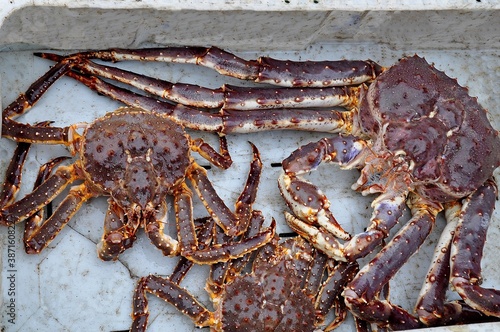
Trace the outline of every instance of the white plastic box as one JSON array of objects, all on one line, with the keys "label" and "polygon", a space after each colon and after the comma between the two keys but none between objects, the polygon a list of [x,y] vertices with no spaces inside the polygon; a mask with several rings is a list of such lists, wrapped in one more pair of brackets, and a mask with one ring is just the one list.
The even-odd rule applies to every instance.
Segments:
[{"label": "white plastic box", "polygon": [[[50,67],[51,62],[33,57],[33,50],[57,50],[64,53],[80,49],[119,47],[135,48],[158,45],[216,45],[249,59],[264,56],[300,60],[371,59],[388,67],[404,55],[419,54],[470,89],[470,94],[478,97],[482,105],[490,111],[490,118],[495,128],[500,129],[500,101],[498,94],[500,79],[500,5],[495,1],[382,1],[238,1],[170,1],[160,4],[154,1],[17,1],[4,2],[0,8],[0,69],[2,109]],[[25,255],[21,241],[23,228],[19,224],[12,235],[6,228],[0,229],[0,259],[2,263],[0,289],[0,330],[5,331],[120,331],[129,329],[133,289],[137,279],[150,273],[168,275],[178,259],[163,257],[141,232],[134,246],[123,254],[117,262],[101,262],[97,256],[95,245],[100,239],[106,204],[106,199],[94,199],[83,207],[69,224],[41,255]],[[288,231],[282,214],[286,207],[275,184],[281,168],[270,166],[280,162],[299,146],[327,135],[290,131],[228,136],[229,148],[235,164],[227,171],[210,168],[209,176],[218,192],[229,205],[236,200],[245,181],[251,156],[248,140],[260,147],[264,170],[255,208],[263,211],[268,223],[274,217],[278,223],[280,232]],[[22,118],[26,123],[52,119],[55,126],[63,126],[77,122],[90,121],[121,105],[96,95],[70,79],[64,77],[54,85],[31,112]],[[364,228],[371,214],[370,203],[374,197],[363,197],[349,189],[357,177],[357,172],[340,171],[336,166],[324,166],[309,176],[309,180],[320,185],[332,202],[332,210],[347,230],[355,234]],[[404,266],[391,283],[391,300],[411,311],[422,284],[444,221],[439,218],[434,231],[417,254]],[[226,82],[239,83],[198,67],[182,65],[123,63],[119,65],[172,81],[191,82],[216,88]],[[150,331],[195,331],[194,324],[170,306],[150,295]],[[497,208],[491,223],[483,261],[484,286],[500,288],[499,258],[500,216]],[[69,155],[63,147],[40,145],[33,148],[28,159],[21,196],[29,192],[39,166],[54,156]],[[204,287],[208,268],[195,266],[182,284],[211,309]],[[0,171],[2,178],[15,146],[10,140],[0,139]],[[480,324],[442,329],[457,331],[500,331],[500,324]],[[14,267],[9,267],[7,243],[14,235],[16,245]],[[209,141],[216,145],[214,134],[192,133]],[[348,319],[338,331],[354,330],[352,319]],[[195,214],[203,217],[206,213],[197,200]],[[15,322],[11,321],[11,302],[15,301]]]}]

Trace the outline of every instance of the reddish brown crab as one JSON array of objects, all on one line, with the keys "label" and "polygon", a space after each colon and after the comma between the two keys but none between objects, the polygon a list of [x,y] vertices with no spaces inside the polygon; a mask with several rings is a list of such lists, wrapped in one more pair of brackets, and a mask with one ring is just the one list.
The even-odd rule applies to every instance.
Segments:
[{"label": "reddish brown crab", "polygon": [[[353,277],[358,268],[355,263],[341,263],[332,268],[328,267],[330,262],[325,255],[315,250],[301,237],[291,238],[279,244],[276,236],[272,241],[260,249],[253,260],[251,271],[247,273],[239,273],[249,259],[233,261],[231,273],[226,274],[218,292],[209,291],[216,311],[211,312],[185,289],[179,286],[186,269],[178,269],[168,278],[151,275],[140,280],[134,297],[134,322],[130,331],[146,331],[148,313],[146,293],[152,293],[173,305],[184,314],[191,318],[198,327],[210,327],[214,331],[313,331],[321,324],[342,290],[343,283]],[[263,222],[263,217],[259,211],[254,211],[250,229],[258,232]],[[325,331],[329,331],[342,321],[344,316],[340,315]],[[329,270],[327,279],[323,282],[325,270]],[[214,289],[207,283],[207,288]]]},{"label": "reddish brown crab", "polygon": [[[342,260],[353,260],[368,253],[385,238],[401,216],[406,202],[410,206],[413,218],[350,283],[344,293],[347,305],[353,313],[367,320],[396,329],[418,327],[419,321],[387,301],[378,300],[377,295],[392,276],[420,246],[433,227],[435,216],[449,204],[466,199],[454,237],[451,264],[451,283],[467,304],[487,315],[500,316],[500,291],[480,288],[480,260],[486,232],[497,194],[495,183],[491,179],[494,171],[500,164],[500,139],[488,120],[484,109],[454,80],[429,65],[423,58],[415,57],[403,59],[380,75],[362,94],[355,126],[360,126],[355,136],[343,136],[326,139],[302,147],[283,162],[284,173],[280,180],[280,187],[285,199],[297,217],[288,214],[287,219],[291,227],[333,257]],[[365,194],[374,193],[382,194],[373,202],[374,212],[370,224],[366,231],[351,238],[342,231],[328,211],[328,201],[318,189],[301,179],[299,175],[315,169],[321,161],[337,162],[344,168],[362,168],[361,176],[353,188]],[[420,316],[433,315],[444,320],[451,318],[442,316],[441,308],[426,314],[424,310],[433,306],[417,307]],[[342,246],[331,235],[350,240]],[[455,306],[454,316],[459,316],[463,308]],[[367,135],[368,140],[357,138]],[[447,279],[436,279],[445,283]]]},{"label": "reddish brown crab", "polygon": [[[247,61],[216,48],[178,48],[87,52],[64,58],[48,54],[41,55],[59,61],[75,61],[74,67],[81,73],[69,72],[70,76],[75,77],[99,92],[129,104],[148,109],[163,107],[164,103],[114,87],[90,75],[96,75],[123,82],[166,99],[192,106],[222,108],[218,113],[208,112],[213,130],[226,133],[274,129],[320,130],[343,133],[338,136],[307,145],[293,153],[283,164],[284,172],[279,182],[283,196],[294,213],[286,215],[290,226],[335,259],[352,261],[367,254],[380,244],[402,215],[408,202],[414,216],[408,224],[355,279],[345,292],[347,302],[353,312],[364,319],[397,328],[408,328],[418,326],[417,320],[386,301],[376,299],[382,287],[420,245],[430,231],[437,213],[466,199],[452,246],[457,253],[452,259],[453,285],[470,306],[489,315],[498,315],[499,291],[482,289],[477,284],[480,274],[470,272],[469,263],[471,252],[462,248],[474,247],[476,257],[481,258],[483,241],[473,241],[460,230],[473,228],[484,235],[493,206],[497,188],[490,178],[500,163],[500,139],[488,120],[484,109],[454,80],[434,68],[418,56],[403,59],[395,66],[385,69],[371,61],[307,62],[301,63],[264,58]],[[329,202],[319,189],[302,179],[301,175],[315,169],[323,161],[339,163],[343,168],[361,168],[363,173],[353,188],[365,194],[381,193],[373,203],[374,211],[368,230],[352,237],[341,228],[329,211]],[[87,58],[96,58],[113,61],[132,60],[155,60],[197,64],[213,68],[223,74],[245,79],[290,87],[265,89],[225,87],[218,90],[208,90],[187,85],[164,82],[114,68],[93,64]],[[471,209],[478,201],[483,204],[479,225],[471,216],[479,207]],[[167,108],[170,113],[190,112],[188,108],[178,105]],[[245,111],[241,117],[230,109],[274,109],[269,111]],[[348,111],[340,112],[315,107],[344,106]],[[275,108],[314,107],[314,110],[289,109],[285,113]],[[437,308],[432,313],[438,320],[442,316]],[[454,307],[456,316],[466,306]],[[417,310],[421,316],[427,309],[423,306]],[[342,245],[335,237],[349,241]],[[461,224],[474,221],[474,227]]]},{"label": "reddish brown crab", "polygon": [[[20,171],[27,149],[20,148],[10,167],[1,201],[0,223],[10,225],[29,219],[61,193],[67,185],[79,180],[84,182],[73,187],[47,220],[30,221],[25,244],[27,253],[37,253],[44,249],[72,217],[85,201],[98,196],[110,196],[108,209],[104,223],[104,233],[98,249],[100,257],[105,260],[116,260],[119,254],[132,245],[138,228],[143,227],[153,244],[169,256],[181,254],[199,263],[208,264],[240,256],[265,244],[274,236],[274,226],[246,241],[199,250],[193,224],[192,205],[192,193],[184,180],[189,179],[209,212],[226,233],[233,236],[244,232],[248,223],[249,209],[255,197],[253,193],[257,184],[260,171],[260,161],[255,146],[253,165],[245,191],[236,204],[236,214],[232,213],[217,194],[208,179],[206,171],[195,162],[190,155],[190,151],[198,152],[217,167],[228,168],[231,163],[224,138],[221,138],[221,154],[200,139],[191,139],[185,132],[183,127],[168,116],[135,108],[122,108],[107,114],[88,125],[78,124],[63,128],[49,127],[45,125],[31,126],[15,122],[12,118],[26,111],[40,96],[46,88],[45,81],[51,78],[53,71],[35,83],[26,93],[4,110],[3,135],[20,142],[65,144],[73,154],[79,154],[79,159],[68,166],[59,166],[51,176],[41,175],[45,180],[34,191],[18,201],[13,202],[20,180]],[[166,195],[173,195],[179,242],[163,232],[167,216]],[[80,128],[84,129],[82,134],[78,133]]]}]

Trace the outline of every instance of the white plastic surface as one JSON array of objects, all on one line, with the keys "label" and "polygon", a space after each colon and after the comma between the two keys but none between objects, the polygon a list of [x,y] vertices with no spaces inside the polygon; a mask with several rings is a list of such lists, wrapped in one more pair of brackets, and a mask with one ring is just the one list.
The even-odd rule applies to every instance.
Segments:
[{"label": "white plastic surface", "polygon": [[63,0],[18,0],[3,2],[0,8],[0,47],[22,49],[37,47],[60,49],[76,49],[118,47],[138,47],[149,43],[192,45],[213,45],[234,50],[299,50],[314,42],[384,43],[394,48],[499,48],[500,21],[499,16],[500,3],[496,0],[473,1],[469,0],[445,1],[421,0],[349,0],[345,1],[305,0],[204,0],[194,1],[185,0],[165,1],[143,0],[102,1],[88,0],[71,1]]},{"label": "white plastic surface", "polygon": [[[287,59],[313,60],[334,59],[372,59],[385,66],[393,64],[402,56],[418,53],[464,85],[490,112],[490,118],[495,128],[500,128],[500,101],[497,96],[500,80],[498,27],[500,23],[494,4],[484,2],[472,5],[464,1],[462,10],[438,12],[361,12],[356,6],[352,11],[324,12],[333,9],[322,2],[318,4],[308,1],[290,4],[301,10],[292,15],[298,20],[291,24],[284,13],[259,11],[263,21],[255,22],[250,19],[254,13],[244,10],[248,3],[241,1],[233,20],[221,20],[219,13],[196,12],[181,6],[186,12],[177,12],[167,8],[161,9],[170,13],[162,26],[147,25],[158,18],[153,10],[150,16],[141,15],[144,25],[138,28],[123,23],[128,19],[137,19],[129,9],[122,12],[112,8],[130,7],[151,10],[150,2],[120,1],[88,16],[103,23],[84,30],[85,36],[79,36],[74,25],[65,30],[60,27],[56,36],[48,25],[44,34],[23,20],[50,15],[48,8],[27,6],[27,2],[15,1],[11,6],[12,11],[3,10],[9,17],[0,29],[0,69],[2,109],[50,67],[50,62],[33,57],[31,51],[19,51],[23,48],[34,49],[39,45],[61,49],[121,46],[140,46],[154,42],[183,44],[198,44],[223,46],[248,59],[263,55]],[[101,236],[106,199],[94,199],[83,207],[69,224],[41,255],[25,255],[21,241],[23,227],[19,224],[15,229],[15,297],[9,296],[8,236],[7,228],[0,229],[0,260],[3,264],[0,282],[0,329],[8,331],[120,331],[129,329],[133,287],[139,278],[150,273],[168,275],[178,259],[163,257],[141,231],[134,246],[121,255],[117,262],[103,262],[98,259],[95,247]],[[268,224],[274,216],[281,232],[287,232],[282,213],[286,208],[279,194],[276,183],[280,168],[270,166],[280,162],[299,146],[326,135],[320,133],[270,132],[266,133],[228,136],[229,149],[234,162],[230,169],[223,171],[213,167],[207,172],[216,189],[228,204],[232,204],[239,195],[246,178],[251,157],[249,140],[259,147],[264,165],[263,175],[255,208],[263,211]],[[54,120],[54,126],[64,126],[77,122],[90,121],[121,105],[97,95],[67,77],[55,84],[33,109],[21,120],[32,123],[43,120]],[[320,185],[332,202],[332,209],[337,218],[348,231],[354,233],[363,229],[371,214],[370,203],[374,197],[363,197],[349,189],[357,177],[357,172],[340,171],[336,166],[325,165],[307,178]],[[433,232],[421,249],[402,269],[391,282],[391,300],[407,309],[412,310],[432,256],[433,248],[445,222],[439,219]],[[214,87],[227,83],[238,84],[238,81],[218,76],[208,69],[184,65],[121,63],[120,66],[172,81],[189,82]],[[150,296],[150,331],[196,331],[192,322],[169,305]],[[497,208],[491,223],[483,261],[484,287],[499,287],[500,214]],[[33,146],[25,166],[24,184],[19,196],[29,192],[39,166],[53,157],[69,154],[62,146]],[[182,284],[211,309],[207,295],[203,289],[208,269],[204,267],[194,267]],[[71,6],[57,7],[61,18],[54,18],[53,25],[69,21],[74,7],[88,14],[93,8],[87,8],[82,0]],[[0,139],[0,172],[2,176],[15,146],[10,140]],[[216,27],[224,26],[215,34],[199,35],[202,25],[193,20],[202,17]],[[461,17],[454,30],[448,24],[442,32],[431,29],[444,18]],[[499,325],[486,324],[463,328],[473,331],[494,331]],[[247,40],[258,26],[275,31],[268,40],[264,33]],[[15,299],[15,324],[10,323],[7,306],[11,298]],[[208,133],[191,133],[217,145],[215,136]],[[418,29],[418,24],[402,24],[411,16],[417,22],[432,21]],[[350,318],[337,331],[353,331],[353,322]],[[199,217],[207,214],[197,200],[195,212]],[[117,13],[105,24],[100,14]],[[291,29],[279,33],[288,21]],[[206,165],[205,161],[195,155],[200,164]],[[321,20],[321,31],[314,30]],[[82,24],[77,14],[75,24]],[[177,34],[166,29],[168,24]],[[17,18],[23,27],[14,24]],[[37,5],[45,2],[29,2]],[[458,298],[450,292],[450,298]]]}]

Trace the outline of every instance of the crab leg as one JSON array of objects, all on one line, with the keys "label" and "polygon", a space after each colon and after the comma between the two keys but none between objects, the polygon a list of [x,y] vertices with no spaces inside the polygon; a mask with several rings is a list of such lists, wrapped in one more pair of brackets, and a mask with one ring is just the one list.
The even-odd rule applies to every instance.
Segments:
[{"label": "crab leg", "polygon": [[[246,255],[226,262],[221,262],[211,265],[210,274],[205,287],[211,298],[214,304],[218,301],[218,296],[221,292],[224,284],[230,283],[241,271],[245,267],[252,257],[251,253]],[[240,241],[250,238],[260,233],[264,220],[262,212],[253,210],[249,226],[246,231],[241,237]],[[217,243],[221,243],[228,242],[228,236],[221,232],[217,232]]]},{"label": "crab leg", "polygon": [[[0,194],[0,206],[3,209],[13,203],[18,191],[20,187],[23,166],[31,145],[30,143],[18,142],[14,155],[6,171],[6,178]],[[41,166],[36,180],[33,188],[39,187],[38,186],[47,179],[55,166],[69,157],[58,157]],[[41,209],[26,219],[24,237],[25,241],[29,237],[33,230],[38,227],[43,217],[43,209]],[[50,122],[43,122],[35,124],[36,128],[49,126]]]},{"label": "crab leg", "polygon": [[2,187],[2,191],[0,193],[0,207],[2,207],[12,203],[16,196],[19,190],[22,176],[22,169],[31,145],[32,144],[26,143],[18,143],[14,152],[13,157],[7,168],[5,180]]},{"label": "crab leg", "polygon": [[[340,112],[335,110],[283,109],[279,111],[271,110],[264,112],[260,110],[248,110],[243,113],[227,110],[216,113],[201,111],[180,104],[174,105],[149,97],[140,95],[104,82],[96,77],[81,75],[71,70],[81,60],[74,58],[64,58],[38,80],[22,95],[3,111],[2,135],[17,141],[30,142],[41,142],[47,144],[62,144],[69,145],[70,136],[76,134],[68,132],[70,128],[55,128],[51,127],[34,129],[32,126],[14,121],[13,118],[26,112],[57,79],[65,74],[78,80],[99,93],[120,101],[130,106],[138,107],[145,110],[168,114],[185,127],[191,129],[223,133],[243,133],[261,131],[286,129],[329,132],[335,133],[340,132],[348,133],[352,131],[352,119],[355,111]],[[343,105],[347,104],[352,105],[357,104],[356,98],[344,90],[345,89],[336,90],[339,94],[331,97]]]},{"label": "crab leg", "polygon": [[0,212],[0,224],[6,225],[10,225],[21,222],[28,218],[44,206],[53,200],[56,196],[62,192],[67,185],[80,178],[79,177],[74,165],[66,167],[62,166],[51,176],[31,193],[10,205],[3,208]]},{"label": "crab leg", "polygon": [[143,96],[105,82],[94,76],[87,76],[71,71],[67,75],[81,82],[98,93],[119,101],[127,105],[150,111],[167,114],[185,127],[191,129],[216,132],[225,134],[232,133],[246,133],[250,132],[286,129],[337,133],[341,131],[347,133],[352,131],[352,120],[354,111],[319,110],[303,109],[285,109],[264,111],[260,110],[250,110],[243,112],[227,110],[222,110],[218,113],[213,113],[202,111],[180,104],[173,104],[161,101],[151,97]]},{"label": "crab leg", "polygon": [[[317,322],[323,322],[327,314],[336,303],[340,297],[345,285],[351,281],[359,270],[358,264],[355,262],[351,263],[339,262],[328,273],[327,280],[322,283],[320,291],[320,296],[317,297],[315,305],[316,309]],[[328,325],[326,331],[332,330],[343,322],[343,315],[339,315],[333,322]]]},{"label": "crab leg", "polygon": [[[38,175],[35,181],[33,189],[35,189],[39,186],[51,175],[52,171],[57,165],[66,160],[71,158],[69,157],[57,157],[44,164],[40,167]],[[23,237],[25,243],[33,236],[35,231],[42,225],[44,218],[44,209],[40,209],[39,211],[34,214],[29,218],[26,219],[25,224],[25,229]],[[23,142],[18,144],[24,144]],[[49,216],[53,213],[49,213]]]},{"label": "crab leg", "polygon": [[[17,143],[17,145],[10,163],[6,171],[6,176],[0,194],[0,207],[3,207],[13,202],[19,190],[21,182],[23,166],[30,148],[31,144],[24,142]],[[50,162],[43,166],[39,173],[36,186],[38,185],[48,176],[47,169],[49,174],[54,165],[50,166]],[[47,121],[38,123],[34,126],[38,128],[47,126],[51,123]],[[59,161],[55,161],[56,165]]]},{"label": "crab leg", "polygon": [[[346,106],[350,109],[357,104],[358,87],[349,87],[295,88],[260,88],[225,85],[217,89],[211,89],[191,84],[173,83],[139,74],[114,67],[100,65],[86,59],[82,59],[73,68],[86,74],[98,76],[127,84],[143,91],[174,102],[197,108],[245,110],[285,108],[310,108],[342,106]],[[43,52],[42,56],[56,62],[62,61],[65,57]]]},{"label": "crab leg", "polygon": [[453,287],[469,306],[490,316],[500,317],[500,291],[498,290],[480,287],[481,279],[481,268],[480,264],[483,253],[483,249],[486,239],[486,235],[497,197],[497,188],[494,181],[490,179],[486,183],[470,196],[466,199],[462,209],[462,214],[460,219],[452,242],[451,251],[451,274],[450,281]]},{"label": "crab leg", "polygon": [[343,323],[347,317],[348,311],[344,301],[342,297],[340,296],[334,299],[332,307],[334,308],[334,320],[329,323],[328,325],[323,328],[323,331],[326,332],[333,331]]},{"label": "crab leg", "polygon": [[210,326],[215,323],[215,318],[212,313],[208,310],[195,298],[185,289],[181,287],[176,283],[168,279],[152,275],[141,278],[135,291],[133,299],[133,311],[132,316],[133,322],[130,331],[138,332],[146,330],[148,315],[148,301],[145,293],[152,293],[171,304],[184,314],[191,318],[196,326],[201,327]]},{"label": "crab leg", "polygon": [[[132,246],[136,238],[136,232],[140,225],[139,219],[132,216],[126,216],[125,211],[112,199],[108,199],[108,207],[104,221],[104,230],[101,240],[97,246],[98,257],[105,261],[116,260],[121,253]],[[158,247],[164,251],[170,252],[170,248],[175,245],[170,245],[169,236],[167,240],[160,236],[158,236],[157,242],[159,242]],[[149,236],[150,233],[146,227],[146,232]],[[167,209],[163,206],[162,206],[163,210]],[[160,214],[162,210],[157,213]],[[171,240],[175,243],[177,241]]]},{"label": "crab leg", "polygon": [[211,216],[215,219],[217,224],[223,229],[225,233],[231,236],[239,235],[240,233],[238,227],[237,228],[238,221],[236,217],[218,195],[207,177],[206,171],[201,167],[193,167],[193,168],[189,175],[196,190],[201,198],[203,203],[209,212]]},{"label": "crab leg", "polygon": [[186,222],[192,215],[192,211],[188,211],[191,200],[188,194],[185,192],[178,195],[175,204],[179,222],[179,235],[182,255],[194,261],[199,264],[212,264],[216,262],[227,261],[244,255],[270,241],[274,235],[276,225],[274,220],[269,228],[252,237],[245,239],[242,243],[238,241],[214,245],[206,250],[201,250],[197,249],[197,245],[195,240],[192,235],[191,230],[186,228]]},{"label": "crab leg", "polygon": [[[210,217],[206,217],[202,218],[199,218],[194,221],[196,229],[197,238],[199,242],[199,248],[203,249],[209,246],[213,238],[213,235],[215,224],[214,220]],[[195,263],[182,256],[180,256],[179,260],[174,269],[171,275],[167,278],[171,281],[175,283],[180,284],[188,272]]]},{"label": "crab leg", "polygon": [[2,117],[2,136],[20,142],[26,142],[30,143],[39,142],[47,144],[70,144],[70,128],[59,128],[47,126],[32,126],[27,124],[23,124],[15,121],[13,119],[25,113],[32,107],[54,82],[70,70],[74,64],[74,60],[70,59],[65,59],[51,68],[41,77],[29,87],[25,93],[20,95],[16,100],[3,110]]},{"label": "crab leg", "polygon": [[71,189],[67,196],[58,206],[51,217],[44,221],[38,228],[34,229],[25,242],[26,252],[29,254],[35,254],[41,252],[55,237],[69,221],[74,214],[78,211],[82,204],[93,196],[83,184],[72,188]]},{"label": "crab leg", "polygon": [[241,234],[247,229],[250,219],[251,207],[256,198],[257,188],[259,183],[262,166],[258,150],[251,142],[252,152],[253,150],[253,159],[250,166],[249,175],[244,189],[242,193],[239,197],[236,204],[236,215],[231,211],[217,194],[211,183],[208,179],[206,170],[196,165],[192,169],[188,176],[191,180],[195,189],[205,206],[216,222],[224,231],[227,235],[232,236]]},{"label": "crab leg", "polygon": [[51,217],[46,220],[38,227],[32,230],[32,233],[26,239],[25,244],[26,252],[30,254],[38,253],[48,246],[48,245],[69,221],[75,213],[79,210],[83,203],[94,196],[85,185],[82,184],[71,188],[68,194],[58,206]]},{"label": "crab leg", "polygon": [[[228,242],[215,244],[204,250],[199,249],[195,235],[192,213],[192,201],[191,192],[184,183],[176,189],[174,205],[175,207],[180,245],[181,255],[201,264],[212,264],[218,262],[224,262],[244,255],[270,241],[274,235],[275,227],[275,222],[266,230],[240,241],[236,239]],[[231,211],[220,198],[207,177],[206,170],[194,163],[187,172],[187,176],[191,181],[198,195],[215,222],[223,229],[225,234],[232,237],[241,234],[247,230],[250,220],[251,207],[255,199],[262,166],[257,148],[252,144],[254,156],[246,185],[236,204],[236,215]]]},{"label": "crab leg", "polygon": [[[391,195],[382,195],[373,202],[374,211],[369,226],[366,230],[352,238],[341,227],[329,210],[330,203],[326,197],[317,187],[303,179],[301,175],[316,169],[321,162],[336,162],[342,167],[347,169],[354,168],[367,153],[366,142],[353,136],[336,136],[305,145],[292,153],[283,163],[284,172],[280,177],[278,182],[281,193],[287,204],[295,214],[285,213],[286,221],[293,230],[310,241],[317,248],[323,251],[336,260],[345,261],[353,261],[366,255],[379,245],[402,215],[405,208],[406,192],[402,192]],[[335,237],[348,241],[343,246]]]},{"label": "crab leg", "polygon": [[191,141],[191,150],[195,151],[199,154],[204,158],[216,166],[223,169],[227,169],[231,166],[232,162],[227,146],[227,141],[225,136],[219,136],[220,152],[215,151],[212,146],[204,142],[204,140],[200,138]]},{"label": "crab leg", "polygon": [[356,316],[354,316],[354,320],[355,328],[356,332],[370,332],[372,331],[370,323],[367,322],[363,320]]},{"label": "crab leg", "polygon": [[[245,233],[243,234],[242,239],[246,239],[251,238],[259,234],[262,228],[264,221],[264,217],[261,211],[257,211],[253,210],[251,216],[249,225]],[[229,269],[225,278],[225,282],[227,283],[233,280],[243,269],[251,259],[251,255],[246,255],[230,261]]]},{"label": "crab leg", "polygon": [[[146,331],[149,314],[148,307],[147,293],[151,293],[158,295],[156,291],[159,284],[172,285],[178,285],[183,279],[194,263],[181,256],[171,275],[167,278],[151,275],[140,279],[134,292],[133,301],[133,309],[132,317],[133,321],[131,331]],[[211,243],[214,224],[213,218],[200,218],[195,220],[197,237],[200,243],[200,250],[206,247]],[[201,306],[198,312],[200,315],[209,317],[213,315]],[[178,293],[183,293],[186,291],[181,291]],[[168,293],[168,290],[162,293]],[[187,304],[183,307],[187,308]],[[171,301],[174,298],[170,297]]]},{"label": "crab leg", "polygon": [[364,320],[376,323],[382,327],[387,326],[394,330],[417,328],[421,325],[418,320],[403,309],[392,304],[386,300],[378,300],[377,295],[412,254],[416,252],[433,228],[435,217],[442,208],[438,206],[432,206],[419,197],[414,197],[411,202],[412,218],[376,256],[364,267],[360,271],[351,283],[344,289],[344,295],[347,306],[353,314]]},{"label": "crab leg", "polygon": [[[205,289],[208,293],[212,300],[212,301],[217,300],[219,294],[222,292],[224,283],[225,283],[231,264],[234,260],[231,260],[223,262],[218,262],[211,265],[208,278],[205,285]],[[232,237],[226,235],[220,227],[216,226],[215,229],[214,240],[211,245],[224,243],[229,242]],[[245,255],[239,259],[242,259],[250,255]],[[260,227],[259,229],[254,235],[260,231]]]},{"label": "crab leg", "polygon": [[[256,235],[251,237],[245,238],[241,246],[236,246],[240,243],[233,244],[229,243],[212,248],[215,253],[220,257],[219,261],[225,260],[227,255],[229,259],[241,257],[249,253],[255,249],[264,245],[270,241],[274,237],[274,233],[276,225],[276,221],[272,220],[271,224],[266,230],[262,231]],[[204,254],[201,258],[205,259]]]},{"label": "crab leg", "polygon": [[[98,59],[113,62],[130,60],[143,61],[156,61],[177,63],[194,64],[210,68],[223,75],[234,77],[240,79],[282,86],[295,87],[318,87],[356,85],[373,80],[382,72],[383,68],[371,60],[363,61],[300,61],[280,60],[267,57],[261,57],[256,60],[245,60],[225,51],[215,47],[206,48],[202,47],[172,47],[168,48],[155,48],[136,50],[118,49],[84,52],[68,56],[74,58]],[[43,53],[35,55],[44,57]]]},{"label": "crab leg", "polygon": [[315,250],[314,253],[314,257],[311,265],[309,268],[309,272],[307,278],[303,281],[305,281],[304,285],[301,285],[301,288],[305,290],[306,294],[312,297],[316,295],[322,284],[324,278],[323,278],[329,262],[328,256],[321,251]]},{"label": "crab leg", "polygon": [[50,176],[32,192],[20,200],[3,207],[0,212],[0,224],[6,225],[10,225],[24,221],[34,217],[27,223],[27,230],[25,234],[25,245],[27,253],[37,253],[44,249],[67,223],[74,214],[86,200],[93,196],[83,184],[72,188],[65,199],[61,202],[51,217],[42,222],[38,218],[37,212],[48,204],[58,195],[64,190],[67,185],[81,178],[79,174],[79,163],[69,166],[60,166],[54,174]]},{"label": "crab leg", "polygon": [[[467,306],[497,317],[499,310],[498,291],[479,287],[476,283],[480,280],[480,260],[488,226],[495,203],[497,192],[494,182],[490,180],[468,197],[460,212],[455,205],[447,215],[451,225],[458,221],[458,225],[452,240],[449,228],[445,231],[438,248],[446,249],[451,240],[451,253],[447,255],[447,250],[441,250],[443,254],[436,254],[435,258],[451,261],[451,284],[466,302],[466,307],[457,302],[446,305],[442,312],[451,314],[453,319],[462,321],[475,320],[481,315]],[[387,326],[393,329],[405,329],[419,327],[418,321],[404,310],[385,301],[376,300],[376,295],[406,261],[420,246],[431,230],[434,223],[435,216],[440,210],[439,206],[432,207],[422,200],[414,199],[410,203],[414,217],[377,255],[373,260],[360,271],[344,292],[347,305],[354,314],[363,319]],[[447,264],[438,264],[431,267],[429,274],[436,273],[427,277],[431,283],[436,277],[437,285],[425,285],[417,308],[421,316],[424,311],[424,322],[430,313],[439,318],[440,312],[435,313],[435,305],[442,304],[441,296],[437,297],[434,304],[430,298],[436,291],[444,292],[443,285],[439,280],[447,275]]]},{"label": "crab leg", "polygon": [[438,244],[435,249],[434,256],[416,305],[416,311],[419,318],[426,326],[447,325],[485,321],[487,317],[479,311],[471,308],[462,301],[445,302],[446,292],[449,284],[450,268],[450,248],[454,233],[462,213],[462,205],[457,202],[445,208],[447,225],[443,231]]},{"label": "crab leg", "polygon": [[442,233],[438,244],[435,250],[431,265],[426,277],[425,282],[420,292],[418,301],[416,305],[416,311],[419,318],[426,326],[434,326],[448,322],[452,324],[458,321],[457,319],[460,315],[461,307],[459,303],[445,303],[445,297],[449,282],[450,262],[450,246],[457,220],[446,220],[449,222]]},{"label": "crab leg", "polygon": [[416,306],[416,310],[421,320],[427,325],[434,325],[431,320],[442,317],[442,313],[435,310],[443,310],[444,304],[444,295],[448,286],[449,281],[450,263],[450,247],[454,233],[460,218],[461,208],[461,204],[456,202],[445,207],[445,215],[447,224],[442,233],[435,249],[431,265],[427,274],[425,282],[419,295],[419,299]]},{"label": "crab leg", "polygon": [[235,203],[235,211],[238,221],[238,228],[240,232],[247,232],[248,237],[248,232],[252,233],[252,229],[260,229],[261,223],[259,226],[256,220],[252,225],[250,230],[248,229],[252,219],[257,217],[254,216],[255,212],[252,212],[252,206],[256,199],[258,187],[262,170],[262,163],[258,149],[253,143],[249,142],[252,149],[253,158],[250,165],[249,174],[243,190]]}]

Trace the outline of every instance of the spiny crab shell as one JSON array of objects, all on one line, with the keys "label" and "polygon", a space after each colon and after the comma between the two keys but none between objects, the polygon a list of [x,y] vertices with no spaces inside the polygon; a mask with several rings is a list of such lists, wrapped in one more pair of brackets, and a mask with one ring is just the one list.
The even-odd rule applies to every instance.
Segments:
[{"label": "spiny crab shell", "polygon": [[306,264],[313,260],[312,247],[305,241],[300,238],[289,239],[280,245],[268,244],[262,248],[253,263],[253,273],[236,278],[232,283],[226,285],[220,304],[218,313],[220,321],[217,331],[313,331],[316,319],[314,301],[302,288],[304,276],[308,273]]},{"label": "spiny crab shell", "polygon": [[[158,206],[165,197],[165,188],[172,188],[185,179],[187,169],[190,164],[190,150],[189,140],[182,127],[169,119],[160,117],[152,113],[122,108],[118,111],[109,113],[91,124],[86,130],[84,135],[82,159],[84,168],[89,180],[101,190],[111,195],[124,208],[128,208],[135,203],[145,210],[147,203]],[[146,133],[157,133],[154,137]]]},{"label": "spiny crab shell", "polygon": [[[466,196],[483,184],[500,164],[500,139],[488,120],[487,113],[479,104],[476,98],[469,95],[468,90],[442,72],[429,65],[426,60],[415,55],[404,59],[381,74],[361,96],[358,122],[361,130],[373,140],[373,151],[383,158],[388,154],[395,156],[393,162],[406,164],[411,176],[412,186],[419,196],[427,198],[432,201],[444,203]],[[384,170],[393,169],[394,165],[391,166]]]}]

